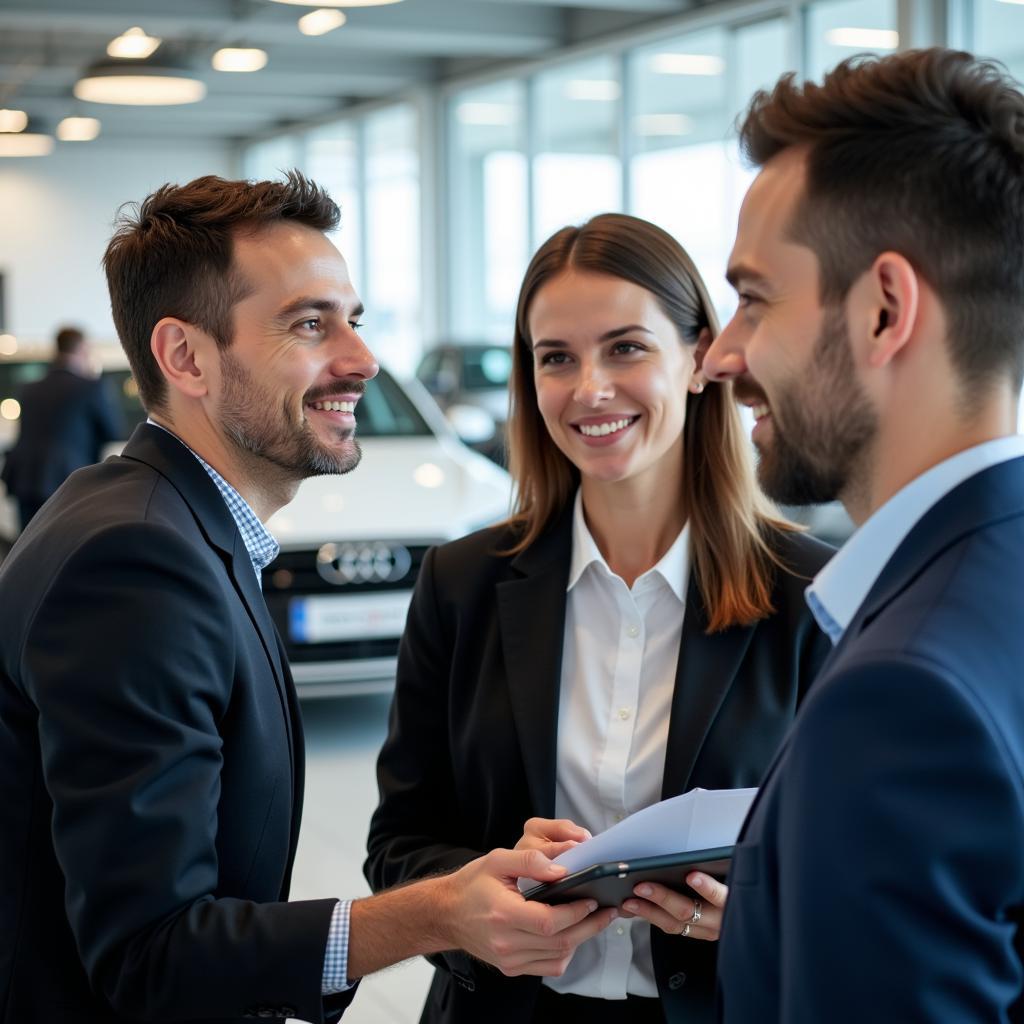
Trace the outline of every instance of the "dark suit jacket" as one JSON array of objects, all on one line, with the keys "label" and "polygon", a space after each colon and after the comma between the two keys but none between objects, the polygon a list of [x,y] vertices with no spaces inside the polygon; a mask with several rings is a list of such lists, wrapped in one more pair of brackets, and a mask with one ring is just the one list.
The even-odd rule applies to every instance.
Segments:
[{"label": "dark suit jacket", "polygon": [[753,808],[734,861],[722,943],[720,984],[724,1019],[731,1024],[843,1024],[863,1021],[965,1024],[1024,1020],[1021,927],[1024,905],[1024,458],[983,471],[956,488],[921,518],[889,561],[823,671]]},{"label": "dark suit jacket", "polygon": [[6,1024],[234,1020],[266,1010],[319,1022],[325,1017],[320,991],[326,936],[335,900],[285,903],[299,826],[303,781],[302,730],[292,682],[243,541],[217,488],[187,448],[158,427],[140,426],[121,456],[74,474],[18,541],[0,573],[0,1020]]},{"label": "dark suit jacket", "polygon": [[[421,569],[401,650],[389,735],[377,766],[381,800],[371,826],[366,874],[375,889],[459,866],[490,848],[514,846],[530,816],[554,817],[558,698],[572,532],[571,506],[555,528],[515,559],[494,554],[513,545],[513,535],[500,526],[430,551]],[[665,764],[663,796],[676,795],[694,787],[717,788],[757,786],[828,647],[803,604],[802,589],[831,554],[831,549],[805,536],[779,536],[780,552],[797,575],[780,573],[773,597],[778,613],[754,626],[706,635],[706,616],[694,584],[689,590]],[[528,1021],[540,982],[537,978],[508,979],[458,953],[445,954],[428,999],[425,1020],[463,1024]],[[655,929],[652,949],[659,988],[669,1020],[708,1021],[713,1013],[715,945],[669,937]]]},{"label": "dark suit jacket", "polygon": [[104,444],[124,436],[119,414],[102,380],[85,378],[65,368],[55,367],[42,379],[26,386],[20,395],[21,409],[19,438],[5,459],[2,477],[10,493],[22,501],[41,503],[51,496],[73,471],[99,461]]}]

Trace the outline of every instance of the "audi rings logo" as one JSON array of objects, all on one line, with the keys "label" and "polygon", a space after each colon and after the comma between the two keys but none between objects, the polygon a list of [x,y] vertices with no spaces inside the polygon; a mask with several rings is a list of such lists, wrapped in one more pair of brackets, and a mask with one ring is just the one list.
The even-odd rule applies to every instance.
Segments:
[{"label": "audi rings logo", "polygon": [[318,573],[326,582],[336,585],[397,582],[406,576],[412,564],[412,558],[408,549],[401,544],[370,543],[327,543],[319,549],[316,560]]}]

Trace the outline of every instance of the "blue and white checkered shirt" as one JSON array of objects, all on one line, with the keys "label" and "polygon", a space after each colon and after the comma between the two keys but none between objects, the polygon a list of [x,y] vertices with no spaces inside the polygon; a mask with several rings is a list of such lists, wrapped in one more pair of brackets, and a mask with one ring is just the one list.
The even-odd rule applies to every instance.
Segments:
[{"label": "blue and white checkered shirt", "polygon": [[[279,545],[246,501],[219,473],[179,438],[160,424],[148,418],[147,423],[163,430],[180,441],[196,458],[216,485],[230,512],[241,535],[258,581],[261,583],[262,570],[278,556]],[[335,994],[353,986],[347,977],[347,966],[351,900],[340,900],[335,906],[330,923],[322,977],[322,995]]]}]

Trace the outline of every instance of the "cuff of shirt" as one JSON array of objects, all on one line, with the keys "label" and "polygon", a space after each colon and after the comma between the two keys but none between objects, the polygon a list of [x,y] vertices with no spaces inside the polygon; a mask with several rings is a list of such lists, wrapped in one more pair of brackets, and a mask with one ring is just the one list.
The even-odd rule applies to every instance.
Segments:
[{"label": "cuff of shirt", "polygon": [[340,900],[335,906],[330,923],[323,967],[322,995],[330,995],[349,990],[354,984],[347,979],[347,968],[349,941],[351,900]]}]

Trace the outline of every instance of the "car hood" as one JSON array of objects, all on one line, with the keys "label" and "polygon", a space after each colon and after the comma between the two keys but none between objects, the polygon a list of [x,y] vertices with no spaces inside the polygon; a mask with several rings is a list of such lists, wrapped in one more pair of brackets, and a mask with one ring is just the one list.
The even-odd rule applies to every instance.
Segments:
[{"label": "car hood", "polygon": [[419,437],[411,438],[369,438],[359,441],[364,455],[358,467],[348,475],[310,478],[302,483],[294,500],[271,518],[266,525],[285,550],[338,540],[361,539],[390,539],[436,541],[455,538],[504,518],[510,509],[511,477],[495,464],[457,442],[445,438]]}]

